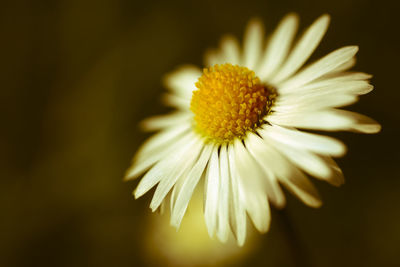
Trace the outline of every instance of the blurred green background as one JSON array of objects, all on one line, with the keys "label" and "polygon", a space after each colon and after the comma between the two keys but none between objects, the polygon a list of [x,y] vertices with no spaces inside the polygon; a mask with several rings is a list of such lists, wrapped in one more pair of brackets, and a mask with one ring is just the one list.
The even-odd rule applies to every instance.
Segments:
[{"label": "blurred green background", "polygon": [[[384,126],[379,135],[361,135],[349,133],[333,134],[349,144],[349,153],[338,161],[346,176],[346,184],[339,189],[315,180],[324,201],[324,206],[317,210],[309,208],[290,196],[286,211],[303,246],[303,250],[312,266],[400,266],[400,222],[399,127],[399,26],[397,1],[342,0],[268,1],[148,1],[112,0],[18,1],[2,1],[0,10],[1,96],[2,136],[0,142],[1,154],[0,203],[0,266],[150,266],[154,264],[144,251],[145,230],[153,216],[148,208],[152,194],[135,201],[130,194],[138,182],[123,183],[122,178],[135,151],[148,135],[138,130],[137,123],[145,117],[168,111],[159,101],[162,76],[180,64],[189,63],[201,65],[203,52],[210,46],[216,46],[222,33],[232,33],[241,38],[246,22],[253,16],[261,17],[270,33],[283,15],[291,11],[298,12],[301,18],[300,32],[325,11],[333,16],[330,29],[312,59],[317,58],[341,46],[358,44],[360,48],[356,69],[373,74],[374,91],[350,108],[375,118]],[[261,242],[240,262],[230,264],[234,266],[296,266],[296,261],[290,254],[290,242],[285,242],[277,210],[273,212],[270,234],[261,236]]]}]

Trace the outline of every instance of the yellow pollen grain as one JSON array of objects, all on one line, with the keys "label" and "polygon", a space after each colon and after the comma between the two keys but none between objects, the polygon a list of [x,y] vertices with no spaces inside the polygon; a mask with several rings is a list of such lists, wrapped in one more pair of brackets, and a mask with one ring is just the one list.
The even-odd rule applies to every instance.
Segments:
[{"label": "yellow pollen grain", "polygon": [[274,89],[262,84],[254,72],[245,67],[229,64],[222,64],[203,69],[203,75],[200,77],[195,85],[198,89],[193,92],[190,109],[194,113],[195,129],[201,134],[217,142],[228,142],[236,137],[240,138],[244,136],[247,131],[252,131],[262,124],[262,119],[270,110],[276,94]]}]

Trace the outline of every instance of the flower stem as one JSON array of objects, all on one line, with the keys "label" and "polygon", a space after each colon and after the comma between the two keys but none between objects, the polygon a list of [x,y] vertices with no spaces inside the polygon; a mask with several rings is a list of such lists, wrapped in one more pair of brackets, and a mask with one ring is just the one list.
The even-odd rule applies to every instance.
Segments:
[{"label": "flower stem", "polygon": [[294,266],[299,267],[310,267],[312,266],[310,262],[309,258],[304,245],[295,230],[286,210],[287,209],[285,209],[278,211],[281,223],[282,231],[284,235],[285,241],[288,248],[290,254],[294,262]]}]

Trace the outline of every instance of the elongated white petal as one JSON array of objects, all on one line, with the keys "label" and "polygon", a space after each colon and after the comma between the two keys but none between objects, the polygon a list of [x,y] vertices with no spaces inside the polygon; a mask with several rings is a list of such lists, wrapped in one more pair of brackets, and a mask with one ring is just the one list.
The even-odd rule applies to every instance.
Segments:
[{"label": "elongated white petal", "polygon": [[309,151],[300,149],[293,147],[288,146],[282,143],[274,141],[270,141],[272,145],[283,154],[292,162],[301,169],[306,172],[313,176],[318,177],[327,178],[332,176],[333,174],[330,167],[317,155]]},{"label": "elongated white petal", "polygon": [[[246,197],[246,209],[256,229],[261,233],[265,233],[269,230],[271,218],[270,214],[270,210],[268,200],[266,194],[258,193],[251,193],[251,191],[248,191]],[[244,185],[245,190],[249,190],[253,187],[247,185]],[[245,181],[246,184],[249,182]]]},{"label": "elongated white petal", "polygon": [[372,75],[370,74],[365,73],[361,72],[333,72],[335,73],[330,73],[320,77],[320,78],[315,80],[314,82],[310,83],[310,85],[316,83],[317,83],[321,86],[323,86],[338,83],[336,82],[353,81],[368,80],[372,78]]},{"label": "elongated white petal", "polygon": [[187,112],[176,112],[165,115],[161,115],[148,118],[141,122],[141,128],[145,130],[146,131],[152,131],[159,130],[165,128],[170,127],[184,123],[185,124],[189,124],[191,119],[193,115]]},{"label": "elongated white petal", "polygon": [[239,65],[241,64],[240,59],[240,51],[239,44],[236,38],[232,36],[228,35],[227,35],[222,38],[221,43],[221,52],[225,61],[234,65]]},{"label": "elongated white petal", "polygon": [[313,93],[304,94],[300,96],[296,96],[284,97],[278,98],[274,105],[273,110],[282,114],[285,113],[293,113],[304,112],[329,108],[340,107],[346,106],[357,102],[358,98],[356,95],[348,94],[340,94],[333,92],[324,92],[320,93],[316,92],[315,93],[311,92]]},{"label": "elongated white petal", "polygon": [[248,68],[256,71],[255,68],[261,55],[264,36],[264,31],[262,22],[258,19],[253,19],[249,21],[246,29],[244,37],[243,52],[243,65]]},{"label": "elongated white petal", "polygon": [[219,162],[218,155],[218,147],[214,147],[211,156],[208,166],[206,174],[205,189],[205,203],[204,212],[205,220],[208,232],[211,238],[213,236],[216,230],[217,224],[218,200],[218,196],[220,184]]},{"label": "elongated white petal", "polygon": [[232,231],[236,238],[239,246],[243,246],[246,236],[246,213],[244,205],[244,198],[243,193],[241,189],[242,187],[240,183],[240,178],[238,178],[238,172],[235,161],[234,147],[232,145],[228,145],[228,151],[229,165],[231,176],[231,183],[232,197],[230,202],[231,208],[231,214],[230,218]]},{"label": "elongated white petal", "polygon": [[296,33],[298,26],[298,22],[299,20],[297,14],[291,13],[284,17],[273,34],[266,48],[266,50],[260,66],[257,72],[258,76],[262,80],[268,80],[270,77],[277,69],[280,66],[287,55],[293,39]]},{"label": "elongated white petal", "polygon": [[217,236],[220,241],[225,243],[228,239],[230,231],[229,220],[229,209],[230,187],[229,182],[231,178],[230,176],[227,149],[226,145],[222,145],[220,149],[219,161],[220,177],[220,182],[218,202],[218,219],[217,232]]},{"label": "elongated white petal", "polygon": [[358,46],[347,46],[334,51],[310,65],[283,83],[279,85],[278,89],[280,93],[284,93],[296,90],[297,88],[314,80],[330,72],[351,58],[356,54],[358,50]]},{"label": "elongated white petal", "polygon": [[276,125],[271,126],[266,126],[262,129],[258,131],[264,138],[269,138],[276,141],[286,144],[286,145],[295,147],[299,149],[305,149],[322,155],[343,156],[346,152],[346,146],[340,141],[331,137],[327,136],[319,135],[282,127]]},{"label": "elongated white petal", "polygon": [[175,169],[180,167],[181,159],[182,155],[186,153],[192,146],[196,141],[196,137],[193,135],[188,135],[185,141],[185,145],[175,147],[176,150],[168,157],[163,158],[162,160],[157,163],[154,167],[149,170],[141,180],[134,192],[135,198],[138,198],[144,194],[165,177],[169,176]]},{"label": "elongated white petal", "polygon": [[344,177],[341,169],[340,168],[332,158],[328,156],[322,156],[322,158],[325,162],[325,163],[329,165],[332,171],[332,175],[331,176],[327,178],[322,178],[321,176],[321,179],[335,186],[339,186],[343,184],[344,184]]},{"label": "elongated white petal", "polygon": [[290,97],[295,98],[303,98],[315,96],[328,96],[332,94],[348,94],[361,95],[369,93],[373,90],[373,86],[366,81],[360,80],[355,80],[341,81],[337,79],[332,79],[335,81],[325,80],[327,81],[314,82],[304,86],[297,88],[296,91],[292,92],[289,94],[283,94],[282,98]]},{"label": "elongated white petal", "polygon": [[343,110],[337,110],[333,111],[335,112],[340,116],[352,119],[353,123],[349,128],[348,130],[358,132],[371,134],[379,132],[381,129],[381,125],[373,119],[367,116],[354,112]]},{"label": "elongated white petal", "polygon": [[356,58],[357,57],[352,57],[352,58],[345,62],[340,65],[331,71],[331,72],[336,73],[340,73],[345,71],[355,66],[357,61]]},{"label": "elongated white petal", "polygon": [[330,21],[329,15],[325,14],[316,20],[307,30],[295,46],[285,63],[279,71],[276,76],[272,77],[272,83],[275,84],[280,82],[291,76],[294,73],[303,65],[314,51],[320,42],[322,38],[326,32]]},{"label": "elongated white petal", "polygon": [[125,180],[133,179],[137,177],[154,164],[166,156],[171,152],[182,146],[184,142],[191,138],[191,137],[188,133],[190,126],[189,124],[183,124],[172,128],[170,128],[159,133],[154,135],[145,142],[139,150],[133,160],[133,164],[128,170],[125,177]]},{"label": "elongated white petal", "polygon": [[268,198],[273,205],[278,209],[282,209],[286,204],[286,199],[284,194],[279,183],[278,179],[275,174],[270,167],[270,163],[261,162],[261,160],[257,160],[257,161],[261,166],[263,168],[266,180],[267,192]]},{"label": "elongated white petal", "polygon": [[268,116],[267,118],[269,122],[282,126],[287,126],[299,128],[321,130],[331,131],[342,130],[347,130],[351,129],[353,124],[354,124],[354,120],[348,116],[344,116],[336,110],[323,110],[319,111],[303,112],[294,113],[286,114],[288,113],[282,114],[274,113]]},{"label": "elongated white petal", "polygon": [[159,207],[164,198],[175,184],[177,180],[181,178],[182,175],[187,174],[192,169],[194,165],[197,160],[203,146],[202,141],[197,138],[192,143],[187,145],[185,150],[179,155],[179,160],[175,164],[175,166],[170,173],[166,174],[160,181],[155,192],[152,200],[150,204],[150,208],[154,211]]},{"label": "elongated white petal", "polygon": [[289,176],[281,177],[279,181],[283,184],[294,194],[307,205],[314,208],[318,208],[323,204],[316,189],[310,181],[302,172],[295,168],[291,168],[291,173]]},{"label": "elongated white petal", "polygon": [[234,143],[235,157],[235,161],[237,165],[237,170],[239,171],[240,183],[242,186],[244,192],[245,206],[247,211],[257,230],[264,232],[268,231],[270,224],[270,212],[263,174],[263,172],[240,141],[237,138]]},{"label": "elongated white petal", "polygon": [[164,214],[167,208],[167,201],[168,203],[167,199],[164,199],[164,200],[161,204],[158,210],[159,212],[159,214]]},{"label": "elongated white petal", "polygon": [[254,134],[249,134],[247,143],[250,150],[259,158],[264,162],[269,162],[271,169],[282,184],[283,184],[290,190],[300,199],[306,204],[312,207],[318,207],[322,204],[317,191],[307,177],[291,163],[277,150],[272,146],[266,138],[262,139],[258,136]]},{"label": "elongated white petal", "polygon": [[190,106],[190,102],[191,98],[186,98],[173,94],[164,94],[162,97],[162,101],[165,105],[177,108],[178,109],[185,110],[185,111],[189,110]]},{"label": "elongated white petal", "polygon": [[185,123],[168,128],[153,135],[148,139],[145,142],[140,148],[136,154],[134,160],[139,160],[146,157],[150,154],[153,154],[155,150],[159,150],[159,147],[165,146],[170,142],[181,139],[181,135],[189,132],[191,124]]},{"label": "elongated white petal", "polygon": [[177,228],[179,228],[180,224],[185,213],[190,200],[196,186],[205,170],[207,164],[210,158],[214,145],[205,145],[203,150],[198,160],[187,176],[184,180],[176,200],[174,207],[171,212],[171,224]]},{"label": "elongated white petal", "polygon": [[270,162],[264,159],[263,153],[267,153],[268,149],[260,154],[260,150],[256,147],[260,139],[253,134],[249,134],[245,142],[247,148],[250,153],[253,157],[255,161],[257,161],[263,170],[263,174],[266,184],[266,190],[268,198],[275,207],[279,208],[283,208],[286,204],[286,200],[281,188],[280,187],[276,176],[274,172],[274,167],[272,166],[273,162]]},{"label": "elongated white petal", "polygon": [[376,133],[380,131],[381,127],[376,121],[366,116],[357,113],[344,110],[333,109],[323,110],[308,112],[304,112],[285,114],[272,113],[267,120],[274,124],[299,128],[331,131],[334,130],[345,130],[366,133]]},{"label": "elongated white petal", "polygon": [[200,76],[202,75],[202,71],[198,67],[191,65],[185,65],[178,68],[174,71],[164,76],[163,82],[166,87],[179,96],[185,98],[191,99],[192,91],[196,89],[195,84]]},{"label": "elongated white petal", "polygon": [[[175,185],[173,186],[172,191],[169,198],[170,198],[170,209],[171,215],[174,209],[175,209],[176,201],[178,197],[179,192],[180,192],[185,181],[187,180],[190,169],[187,169],[184,174],[179,177],[176,181]],[[161,204],[161,207],[166,200],[167,198],[166,196]],[[171,217],[172,219],[172,214]]]}]

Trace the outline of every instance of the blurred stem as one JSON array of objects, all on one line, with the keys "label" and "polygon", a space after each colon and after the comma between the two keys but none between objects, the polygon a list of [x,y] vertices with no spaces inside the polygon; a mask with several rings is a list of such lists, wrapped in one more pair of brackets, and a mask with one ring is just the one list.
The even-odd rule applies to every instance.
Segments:
[{"label": "blurred stem", "polygon": [[297,234],[285,208],[282,210],[278,211],[281,223],[282,231],[284,235],[285,241],[289,250],[291,256],[294,262],[294,266],[299,267],[309,267],[311,266],[309,258],[304,245]]}]

